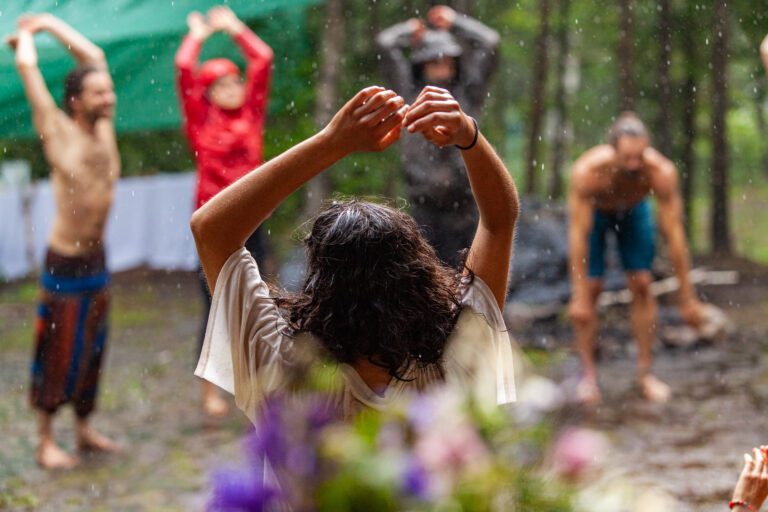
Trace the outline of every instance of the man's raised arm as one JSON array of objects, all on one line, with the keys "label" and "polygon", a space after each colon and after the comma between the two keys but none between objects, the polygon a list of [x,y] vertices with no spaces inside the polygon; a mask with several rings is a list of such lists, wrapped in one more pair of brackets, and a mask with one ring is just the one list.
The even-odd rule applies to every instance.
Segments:
[{"label": "man's raised arm", "polygon": [[426,30],[422,20],[412,19],[394,25],[380,32],[376,37],[376,43],[381,55],[383,74],[397,92],[406,96],[415,95],[417,91],[410,63],[404,52],[414,44],[418,42]]},{"label": "man's raised arm", "polygon": [[24,87],[25,93],[33,112],[33,123],[40,136],[44,138],[53,129],[58,112],[58,108],[46,84],[38,65],[38,59],[33,32],[26,28],[20,22],[20,27],[17,33],[7,39],[7,43],[15,50],[15,62]]},{"label": "man's raised arm", "polygon": [[45,31],[49,32],[63,47],[67,49],[79,65],[92,65],[106,68],[106,59],[103,50],[97,46],[76,30],[62,20],[50,14],[45,14],[26,16],[20,20],[20,27],[28,24],[31,32]]}]

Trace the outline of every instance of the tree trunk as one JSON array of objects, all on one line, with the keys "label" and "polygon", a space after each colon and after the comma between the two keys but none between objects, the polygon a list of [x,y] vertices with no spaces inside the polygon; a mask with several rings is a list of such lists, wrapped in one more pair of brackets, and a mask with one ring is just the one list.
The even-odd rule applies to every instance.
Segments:
[{"label": "tree trunk", "polygon": [[692,28],[695,25],[693,21],[695,14],[690,6],[687,11],[688,26],[682,31],[682,47],[685,64],[685,75],[684,82],[681,88],[681,94],[683,101],[681,118],[682,122],[683,142],[681,150],[681,190],[683,201],[685,225],[689,238],[692,232],[693,215],[692,202],[696,171],[695,166],[695,143],[697,135],[696,118],[698,108],[697,97],[697,79],[698,51]]},{"label": "tree trunk", "polygon": [[711,190],[712,196],[711,209],[711,246],[713,253],[720,255],[729,255],[732,251],[729,226],[728,173],[729,157],[728,153],[726,117],[728,106],[728,94],[727,65],[729,38],[728,7],[726,0],[715,0],[714,4],[712,68],[713,89],[712,102],[712,167]]},{"label": "tree trunk", "polygon": [[558,53],[557,72],[557,87],[555,95],[555,111],[556,119],[552,153],[552,164],[549,187],[549,196],[554,200],[561,198],[563,191],[563,174],[562,170],[566,156],[566,148],[568,132],[568,98],[569,92],[567,88],[567,67],[570,50],[569,23],[571,0],[558,0],[559,22],[556,37]]},{"label": "tree trunk", "polygon": [[635,107],[634,66],[634,54],[633,50],[634,36],[634,20],[632,6],[632,0],[619,0],[619,38],[618,47],[619,99],[619,106],[622,111],[633,111]]},{"label": "tree trunk", "polygon": [[[343,8],[343,0],[326,0],[325,25],[321,43],[320,69],[316,91],[315,122],[318,127],[323,127],[330,121],[339,103],[339,86],[341,75],[341,60],[345,38],[345,28]],[[305,214],[311,216],[317,213],[320,209],[331,188],[329,175],[327,172],[319,175],[308,183],[306,191]]]},{"label": "tree trunk", "polygon": [[659,64],[657,88],[658,86],[658,102],[659,106],[655,140],[657,148],[666,156],[671,157],[672,153],[671,120],[671,105],[672,101],[670,72],[672,49],[672,15],[670,5],[670,0],[659,0],[658,5]]},{"label": "tree trunk", "polygon": [[544,103],[546,95],[546,84],[548,65],[548,50],[550,5],[548,0],[539,0],[540,29],[535,44],[533,67],[533,77],[531,95],[531,104],[529,120],[529,140],[526,166],[527,170],[526,193],[535,194],[538,188],[538,178],[537,174],[538,160],[538,152],[544,109]]}]

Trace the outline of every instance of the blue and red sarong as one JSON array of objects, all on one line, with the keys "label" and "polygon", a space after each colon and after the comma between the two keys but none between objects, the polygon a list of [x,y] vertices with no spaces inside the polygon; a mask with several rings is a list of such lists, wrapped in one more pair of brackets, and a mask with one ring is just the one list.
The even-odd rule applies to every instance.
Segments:
[{"label": "blue and red sarong", "polygon": [[94,410],[108,328],[109,284],[110,277],[105,264],[105,255],[103,250],[80,256],[62,256],[49,249],[40,282],[40,293],[36,329],[36,344],[32,369],[31,404],[36,408],[52,414],[62,405],[71,402],[78,417],[84,418]]}]

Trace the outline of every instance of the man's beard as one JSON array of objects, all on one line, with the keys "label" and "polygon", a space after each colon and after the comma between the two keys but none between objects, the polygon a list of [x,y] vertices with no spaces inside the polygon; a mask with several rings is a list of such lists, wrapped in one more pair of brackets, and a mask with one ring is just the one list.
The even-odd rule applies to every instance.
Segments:
[{"label": "man's beard", "polygon": [[90,123],[95,123],[101,119],[107,119],[113,117],[113,107],[104,107],[102,108],[96,108],[91,110],[86,113],[86,117]]}]

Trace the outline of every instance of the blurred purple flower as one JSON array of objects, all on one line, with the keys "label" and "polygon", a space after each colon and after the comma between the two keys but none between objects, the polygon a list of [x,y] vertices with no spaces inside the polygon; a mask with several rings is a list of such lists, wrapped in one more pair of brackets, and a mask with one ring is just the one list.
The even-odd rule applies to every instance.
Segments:
[{"label": "blurred purple flower", "polygon": [[309,411],[307,415],[307,420],[310,431],[316,432],[323,429],[323,428],[339,418],[338,412],[333,405],[332,407],[328,399],[321,396],[316,396],[311,402],[309,406]]},{"label": "blurred purple flower", "polygon": [[431,496],[429,491],[430,487],[429,474],[422,464],[416,458],[411,457],[408,463],[405,471],[403,475],[402,487],[405,494],[423,500],[429,500]]},{"label": "blurred purple flower", "polygon": [[263,471],[219,470],[212,475],[213,486],[213,494],[207,508],[212,512],[258,512],[266,510],[281,497],[277,489],[264,485],[263,478]]},{"label": "blurred purple flower", "polygon": [[420,394],[415,397],[408,407],[407,416],[410,423],[416,431],[421,432],[428,430],[434,423],[437,410],[437,404],[432,396],[425,394]]},{"label": "blurred purple flower", "polygon": [[281,408],[283,404],[281,400],[270,400],[264,407],[253,432],[246,440],[246,449],[254,462],[260,463],[266,458],[275,463],[284,462],[287,455],[288,444],[285,434],[285,426],[283,420]]}]

